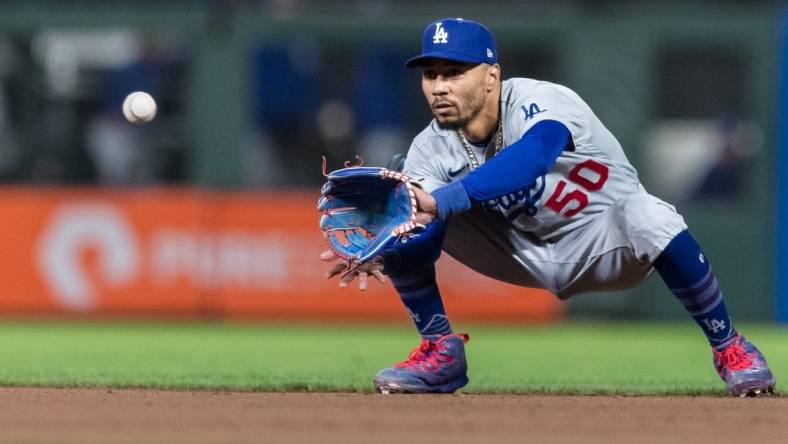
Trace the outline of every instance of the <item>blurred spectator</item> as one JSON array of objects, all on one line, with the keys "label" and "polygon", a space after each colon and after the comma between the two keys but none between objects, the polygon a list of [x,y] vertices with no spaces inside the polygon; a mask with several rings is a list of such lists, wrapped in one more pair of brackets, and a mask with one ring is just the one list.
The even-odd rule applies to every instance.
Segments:
[{"label": "blurred spectator", "polygon": [[[281,45],[268,45],[257,50],[253,56],[253,107],[257,132],[252,148],[248,154],[246,181],[248,185],[282,185],[286,183],[305,183],[317,171],[308,171],[302,167],[310,154],[316,154],[317,139],[314,122],[320,105],[321,87],[322,52],[317,42],[308,38],[297,38]],[[314,163],[318,169],[319,158]]]},{"label": "blurred spectator", "polygon": [[17,178],[20,172],[22,157],[22,151],[17,139],[17,135],[10,120],[11,114],[9,109],[11,105],[7,90],[7,80],[18,68],[18,56],[15,46],[8,40],[0,38],[0,182],[8,182]]},{"label": "blurred spectator", "polygon": [[[330,169],[338,166],[360,154],[367,165],[385,166],[393,154],[406,152],[411,136],[406,131],[406,120],[414,104],[405,83],[411,80],[403,74],[402,64],[407,56],[387,46],[371,45],[356,53],[323,48],[313,39],[301,38],[279,45],[268,45],[255,52],[254,76],[255,80],[254,107],[258,128],[254,146],[247,156],[254,175],[246,182],[253,185],[316,184],[323,180],[319,173],[320,156],[327,156]],[[302,165],[315,165],[312,171]],[[330,65],[321,63],[324,59],[331,61]]]},{"label": "blurred spectator", "polygon": [[390,48],[378,46],[371,46],[362,50],[356,58],[353,99],[359,137],[359,150],[366,164],[372,166],[386,166],[393,155],[407,152],[412,135],[407,134],[406,121],[409,106],[406,92],[409,89],[405,83],[410,79],[403,74],[403,65],[406,55]]},{"label": "blurred spectator", "polygon": [[733,116],[726,116],[720,120],[718,127],[719,146],[708,170],[695,191],[693,199],[720,199],[731,200],[739,198],[746,191],[747,181],[746,173],[748,169],[749,161],[754,154],[758,136],[741,120]]}]

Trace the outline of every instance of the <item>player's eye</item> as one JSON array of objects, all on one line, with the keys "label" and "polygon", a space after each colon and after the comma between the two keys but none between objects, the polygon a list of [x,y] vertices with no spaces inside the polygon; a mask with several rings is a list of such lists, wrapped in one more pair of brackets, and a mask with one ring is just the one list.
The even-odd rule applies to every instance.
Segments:
[{"label": "player's eye", "polygon": [[437,72],[433,70],[424,70],[423,73],[423,77],[430,80],[434,80],[437,76]]}]

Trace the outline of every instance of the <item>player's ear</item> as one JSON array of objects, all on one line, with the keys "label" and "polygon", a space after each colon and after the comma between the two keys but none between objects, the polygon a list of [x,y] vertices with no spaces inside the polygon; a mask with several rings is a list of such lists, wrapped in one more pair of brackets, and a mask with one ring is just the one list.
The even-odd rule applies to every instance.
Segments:
[{"label": "player's ear", "polygon": [[500,65],[496,63],[488,67],[487,74],[487,84],[486,84],[488,91],[493,89],[499,85],[501,77],[501,72]]}]

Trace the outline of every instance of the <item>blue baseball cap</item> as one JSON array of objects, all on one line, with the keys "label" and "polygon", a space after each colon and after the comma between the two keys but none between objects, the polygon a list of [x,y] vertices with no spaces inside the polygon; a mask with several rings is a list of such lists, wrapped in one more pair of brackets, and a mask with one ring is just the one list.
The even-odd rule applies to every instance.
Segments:
[{"label": "blue baseball cap", "polygon": [[480,23],[470,20],[465,20],[461,18],[444,18],[436,21],[427,26],[424,32],[422,50],[421,54],[407,61],[404,67],[411,68],[421,66],[426,60],[435,58],[463,62],[493,64],[497,62],[497,52],[493,35],[490,30]]}]

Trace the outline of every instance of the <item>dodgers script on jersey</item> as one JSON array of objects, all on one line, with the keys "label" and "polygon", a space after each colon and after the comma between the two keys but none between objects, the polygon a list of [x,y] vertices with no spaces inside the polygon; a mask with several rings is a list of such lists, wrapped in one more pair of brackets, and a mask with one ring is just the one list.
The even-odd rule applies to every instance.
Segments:
[{"label": "dodgers script on jersey", "polygon": [[[470,211],[451,219],[444,250],[470,267],[491,277],[520,285],[545,288],[562,297],[587,291],[625,288],[636,284],[652,270],[650,264],[675,235],[687,227],[673,207],[648,194],[640,183],[635,169],[628,161],[620,144],[582,99],[570,89],[553,83],[516,77],[502,82],[501,112],[504,147],[516,142],[537,122],[547,119],[562,122],[571,132],[574,146],[561,154],[549,172],[523,189],[486,202]],[[463,177],[473,168],[456,130],[439,129],[434,119],[414,140],[407,155],[405,170],[411,177],[420,179],[425,190],[430,191]],[[480,164],[484,161],[485,147],[472,147]],[[630,229],[629,221],[638,220],[638,230]]]}]

